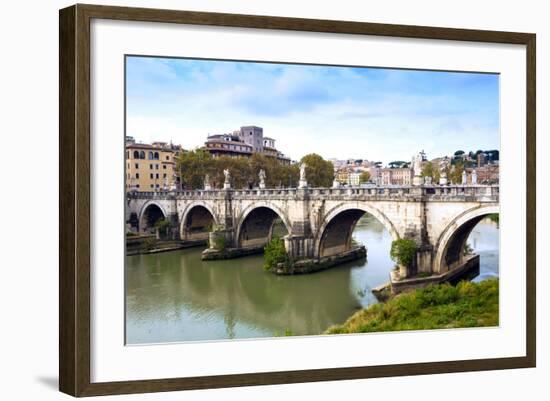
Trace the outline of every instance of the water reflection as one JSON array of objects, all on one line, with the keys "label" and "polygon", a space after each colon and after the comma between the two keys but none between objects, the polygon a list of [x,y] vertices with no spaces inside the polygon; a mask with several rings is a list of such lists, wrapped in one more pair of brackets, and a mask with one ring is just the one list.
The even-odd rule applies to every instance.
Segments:
[{"label": "water reflection", "polygon": [[[317,274],[298,276],[277,276],[263,271],[261,255],[232,260],[203,262],[200,258],[201,249],[197,248],[159,254],[126,256],[127,313],[127,342],[131,344],[275,336],[289,330],[296,335],[319,334],[331,325],[341,323],[357,310],[377,301],[371,293],[372,288],[387,281],[393,263],[388,256],[392,237],[375,219],[367,218],[359,222],[354,233],[354,239],[368,247],[368,260],[349,263]],[[479,280],[498,273],[498,232],[496,226],[484,221],[475,228],[469,242],[481,255],[481,274]]]}]

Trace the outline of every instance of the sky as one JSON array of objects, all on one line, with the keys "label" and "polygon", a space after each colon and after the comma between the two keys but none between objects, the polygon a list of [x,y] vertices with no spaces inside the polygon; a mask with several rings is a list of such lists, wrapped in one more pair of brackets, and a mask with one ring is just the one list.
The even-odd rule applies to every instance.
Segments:
[{"label": "sky", "polygon": [[424,149],[429,159],[450,154],[457,150],[499,149],[499,75],[493,74],[405,70],[376,68],[304,65],[128,56],[126,60],[127,135],[133,136],[138,142],[171,141],[188,149],[203,146],[207,135],[231,132],[243,126],[254,125],[262,127],[266,136],[274,138],[278,149],[296,161],[307,153],[317,153],[326,158],[346,159],[351,158],[377,161],[410,160],[414,154]]}]

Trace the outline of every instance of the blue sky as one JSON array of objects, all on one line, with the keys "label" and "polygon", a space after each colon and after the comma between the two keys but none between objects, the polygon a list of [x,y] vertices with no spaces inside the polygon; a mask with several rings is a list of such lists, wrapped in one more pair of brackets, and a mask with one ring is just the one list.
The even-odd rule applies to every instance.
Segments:
[{"label": "blue sky", "polygon": [[418,151],[424,149],[430,158],[452,153],[456,150],[499,149],[499,75],[485,74],[280,64],[139,57],[127,57],[127,133],[142,142],[159,141],[173,141],[188,149],[202,146],[208,134],[230,132],[244,125],[256,125],[264,128],[264,136],[275,137],[277,147],[293,159],[298,159],[305,154],[315,152],[326,158],[360,158],[379,161],[408,160]]}]

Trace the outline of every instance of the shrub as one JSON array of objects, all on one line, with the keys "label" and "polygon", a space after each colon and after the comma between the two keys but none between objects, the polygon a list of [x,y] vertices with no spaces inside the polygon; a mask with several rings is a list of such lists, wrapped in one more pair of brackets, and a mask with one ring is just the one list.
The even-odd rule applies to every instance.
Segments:
[{"label": "shrub", "polygon": [[491,221],[497,224],[498,227],[499,223],[499,213],[492,213],[494,214],[489,214],[488,217]]},{"label": "shrub", "polygon": [[147,251],[151,250],[155,248],[157,243],[156,239],[152,237],[148,237],[150,238],[147,238],[143,241],[142,246],[143,250]]},{"label": "shrub", "polygon": [[161,218],[155,222],[154,227],[159,230],[159,234],[162,236],[166,236],[167,233],[170,226],[170,222],[167,220],[163,218]]},{"label": "shrub", "polygon": [[409,267],[413,265],[414,258],[416,254],[417,246],[415,241],[410,239],[399,239],[393,241],[390,252],[390,256],[393,261],[403,266]]},{"label": "shrub", "polygon": [[285,262],[287,260],[287,256],[285,247],[284,242],[280,237],[273,237],[267,244],[264,249],[264,270],[269,271],[277,267],[277,264]]},{"label": "shrub", "polygon": [[499,282],[497,278],[476,283],[463,281],[455,286],[448,284],[433,285],[394,296],[385,303],[374,304],[355,313],[344,324],[329,327],[326,333],[331,334],[411,330],[469,327],[482,327],[499,326]]},{"label": "shrub", "polygon": [[213,246],[216,250],[218,250],[222,251],[226,249],[227,244],[227,240],[225,236],[226,235],[216,235],[214,239]]}]

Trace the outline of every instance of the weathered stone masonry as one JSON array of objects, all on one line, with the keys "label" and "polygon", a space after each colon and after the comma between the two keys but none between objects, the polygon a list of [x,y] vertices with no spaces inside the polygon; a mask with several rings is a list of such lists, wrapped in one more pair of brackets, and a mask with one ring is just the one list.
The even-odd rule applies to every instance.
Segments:
[{"label": "weathered stone masonry", "polygon": [[348,251],[351,245],[351,235],[357,221],[366,211],[380,221],[394,238],[410,238],[415,240],[419,247],[415,265],[406,275],[412,277],[419,273],[442,274],[463,263],[463,247],[472,229],[479,220],[491,213],[499,213],[499,186],[435,186],[271,189],[237,190],[208,190],[128,193],[126,216],[129,229],[144,232],[151,229],[153,216],[163,216],[171,222],[173,238],[182,240],[202,238],[206,239],[209,230],[216,235],[223,236],[227,247],[234,249],[246,249],[264,245],[270,238],[274,221],[279,217],[288,230],[288,235],[284,238],[287,251],[294,259],[306,258],[315,259]]}]

